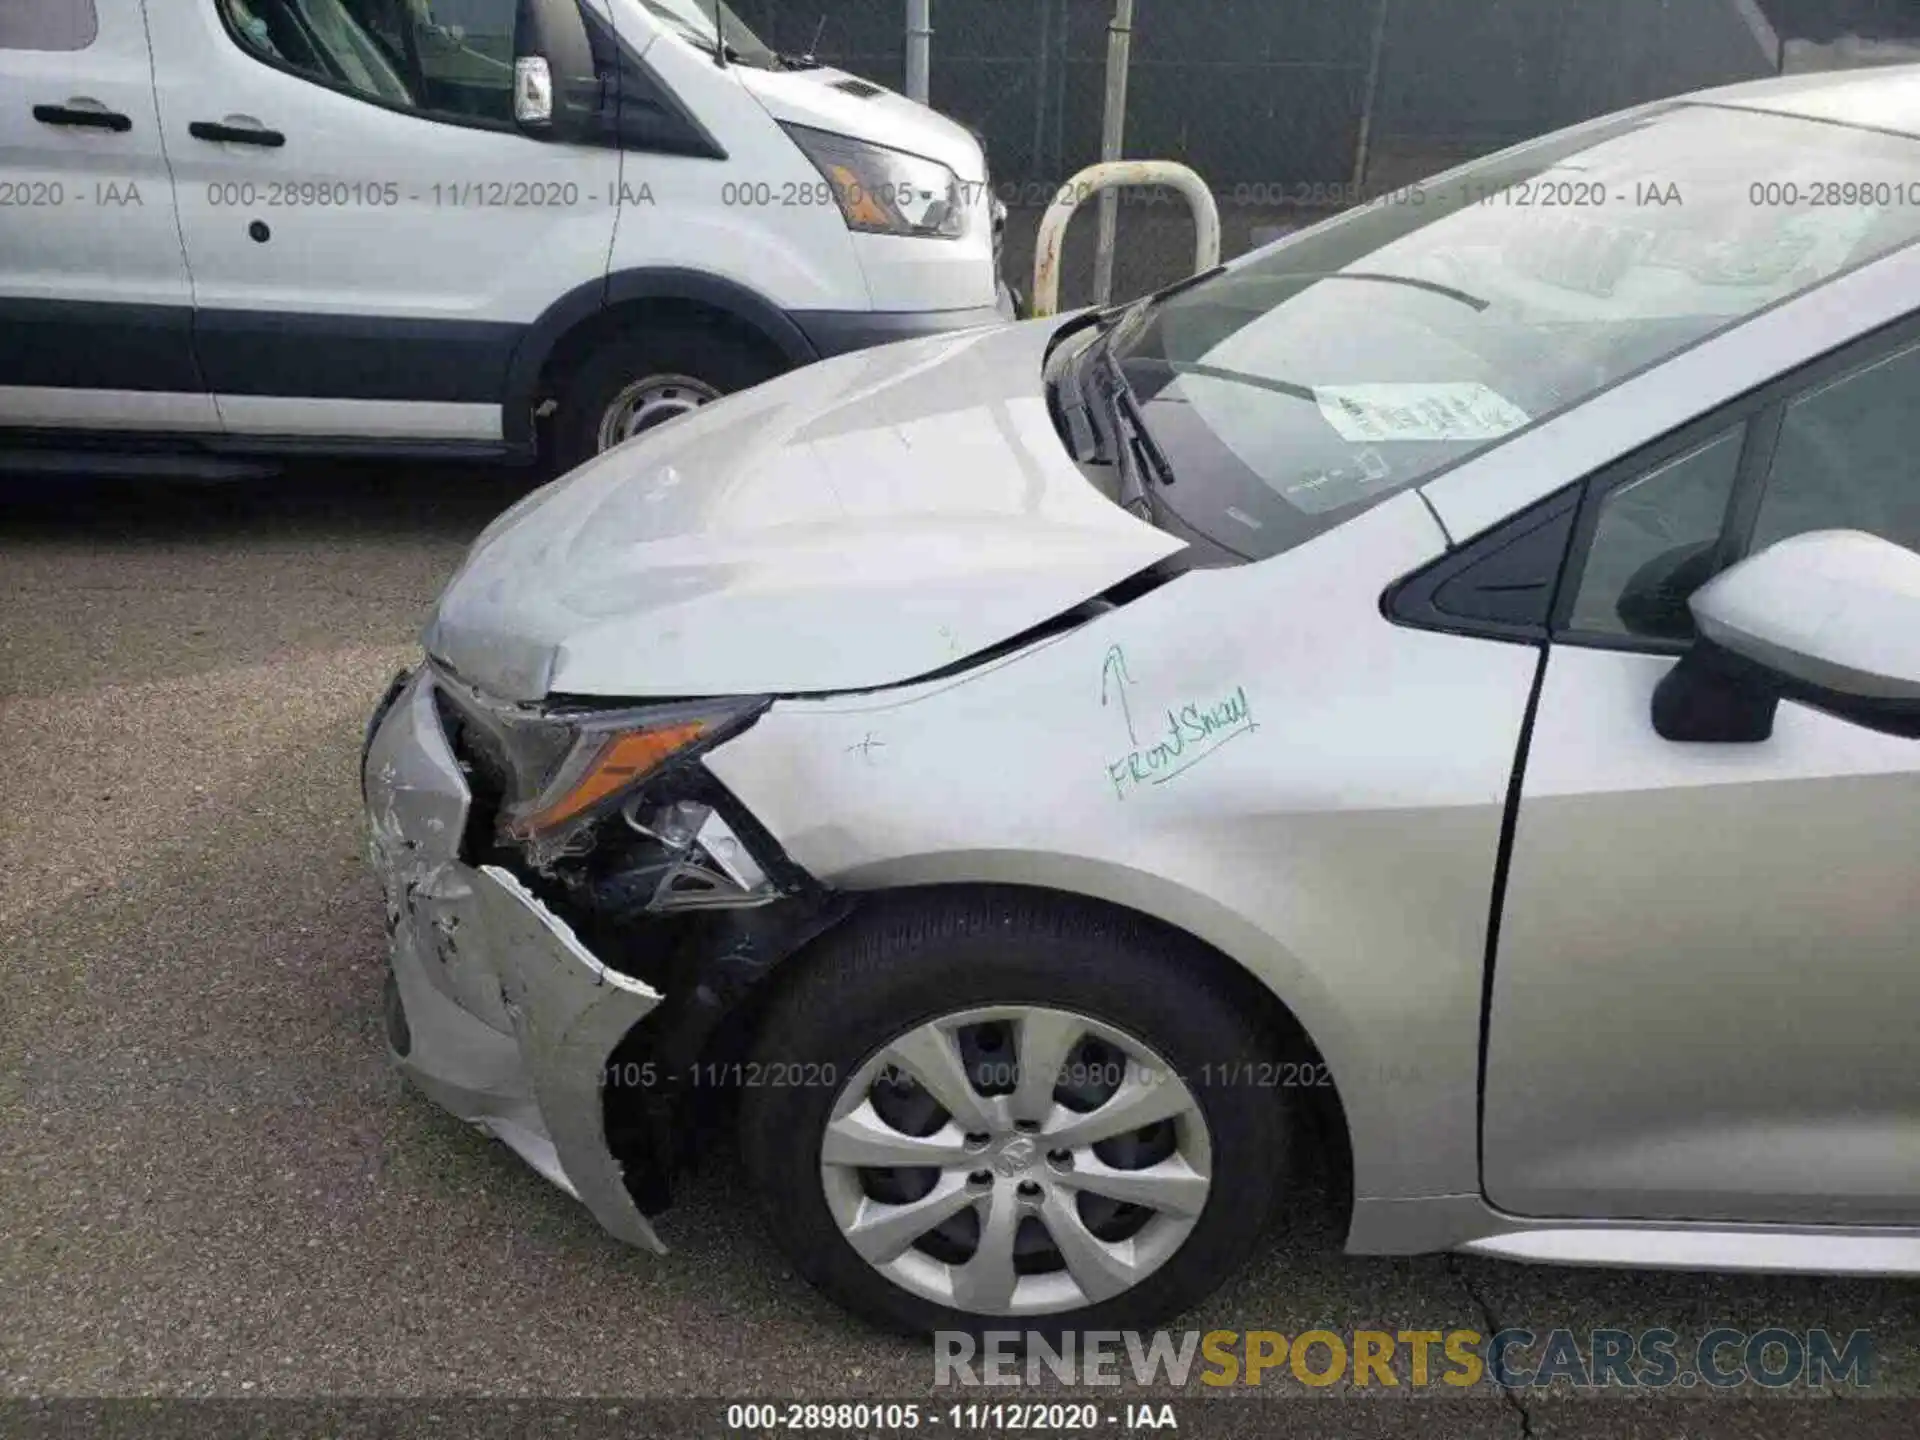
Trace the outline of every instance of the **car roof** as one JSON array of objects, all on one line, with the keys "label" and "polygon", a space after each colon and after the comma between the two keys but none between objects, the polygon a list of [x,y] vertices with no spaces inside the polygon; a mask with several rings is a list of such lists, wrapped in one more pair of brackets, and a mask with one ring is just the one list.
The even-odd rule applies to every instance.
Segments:
[{"label": "car roof", "polygon": [[1920,137],[1920,63],[1845,71],[1823,72],[1763,80],[1706,91],[1687,98],[1692,101],[1790,115]]}]

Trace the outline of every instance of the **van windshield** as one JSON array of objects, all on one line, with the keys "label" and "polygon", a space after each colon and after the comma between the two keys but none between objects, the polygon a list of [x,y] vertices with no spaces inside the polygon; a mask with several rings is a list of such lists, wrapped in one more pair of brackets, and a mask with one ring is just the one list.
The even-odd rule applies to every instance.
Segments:
[{"label": "van windshield", "polygon": [[1110,349],[1176,482],[1153,497],[1189,526],[1236,553],[1256,558],[1280,552],[1778,303],[1914,240],[1920,231],[1920,139],[1777,114],[1680,103],[1545,140],[1369,205],[1253,254],[1214,276],[1128,313],[1114,329]]},{"label": "van windshield", "polygon": [[692,43],[711,52],[717,50],[721,37],[716,25],[716,9],[723,30],[728,60],[761,68],[779,68],[779,59],[722,0],[641,0],[646,9]]}]

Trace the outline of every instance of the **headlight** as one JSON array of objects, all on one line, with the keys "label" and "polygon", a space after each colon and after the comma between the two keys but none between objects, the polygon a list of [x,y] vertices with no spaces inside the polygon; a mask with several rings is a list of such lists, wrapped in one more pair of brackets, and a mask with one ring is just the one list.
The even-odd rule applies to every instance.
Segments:
[{"label": "headlight", "polygon": [[784,129],[827,181],[850,229],[864,232],[957,239],[967,229],[967,209],[963,189],[953,169],[941,163],[833,133],[790,124]]},{"label": "headlight", "polygon": [[499,800],[497,831],[502,837],[552,850],[564,850],[567,837],[582,823],[618,806],[620,799],[671,761],[688,758],[736,733],[766,706],[762,698],[660,705],[605,711],[537,712],[499,705],[442,675],[436,688],[451,704],[455,753]]},{"label": "headlight", "polygon": [[658,770],[662,764],[705,739],[728,712],[686,714],[677,709],[662,713],[597,717],[571,729],[572,741],[538,792],[502,808],[502,829],[519,839],[542,838],[564,829]]}]

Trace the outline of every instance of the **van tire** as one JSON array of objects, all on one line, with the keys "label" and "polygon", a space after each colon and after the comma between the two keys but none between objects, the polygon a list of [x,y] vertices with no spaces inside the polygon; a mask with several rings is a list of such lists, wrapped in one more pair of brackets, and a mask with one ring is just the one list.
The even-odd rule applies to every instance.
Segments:
[{"label": "van tire", "polygon": [[570,470],[601,452],[603,424],[616,406],[630,406],[636,388],[662,419],[762,382],[787,367],[769,349],[735,332],[709,325],[648,326],[646,333],[615,337],[594,349],[563,383],[552,427],[552,456],[556,474]]}]

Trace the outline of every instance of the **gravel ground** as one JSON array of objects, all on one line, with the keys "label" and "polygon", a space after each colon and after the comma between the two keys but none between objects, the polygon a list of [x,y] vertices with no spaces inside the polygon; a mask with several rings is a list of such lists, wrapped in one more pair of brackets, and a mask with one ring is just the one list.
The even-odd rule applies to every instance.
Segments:
[{"label": "gravel ground", "polygon": [[[228,487],[0,483],[0,745],[10,783],[0,844],[0,1390],[14,1397],[879,1397],[935,1399],[928,1348],[867,1330],[811,1292],[768,1246],[729,1156],[707,1162],[661,1227],[674,1252],[661,1260],[622,1248],[505,1150],[415,1096],[385,1065],[377,1010],[383,974],[380,902],[362,859],[355,762],[364,716],[392,670],[412,657],[420,617],[473,534],[524,485],[514,475],[336,468]],[[1284,1216],[1250,1270],[1183,1326],[1238,1329],[1669,1328],[1693,1338],[1717,1326],[1872,1331],[1877,1393],[1920,1394],[1920,1287],[1910,1282],[1551,1270],[1448,1258],[1347,1259],[1325,1196],[1309,1192]],[[1770,1397],[1687,1407],[1673,1397],[1602,1401],[1566,1391],[1400,1401],[1314,1396],[1291,1380],[1208,1406],[1190,1390],[1177,1401],[1184,1428],[1216,1433],[1543,1434],[1815,1433],[1839,1407]],[[1920,1431],[1917,1412],[1849,1404],[1844,1433]],[[721,1423],[710,1404],[680,1412],[678,1434]],[[612,1432],[634,1434],[632,1413],[593,1409]],[[26,1434],[33,1416],[15,1407],[0,1426]]]}]

